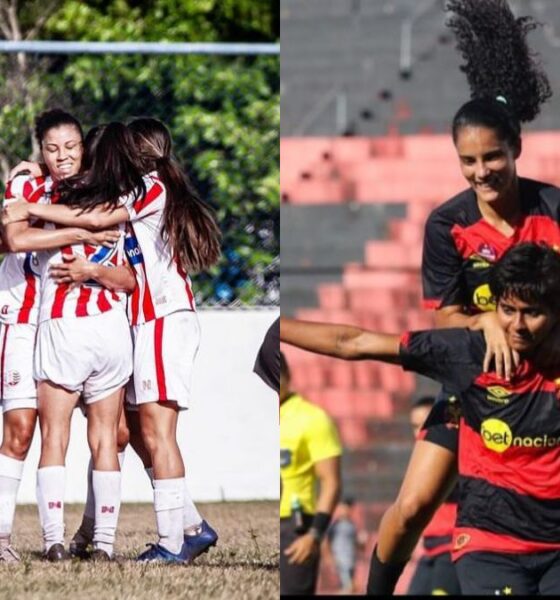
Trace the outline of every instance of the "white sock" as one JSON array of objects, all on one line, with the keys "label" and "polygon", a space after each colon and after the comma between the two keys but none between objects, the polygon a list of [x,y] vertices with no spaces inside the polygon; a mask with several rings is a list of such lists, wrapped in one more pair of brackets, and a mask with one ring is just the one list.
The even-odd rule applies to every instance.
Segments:
[{"label": "white sock", "polygon": [[189,493],[185,476],[184,483],[184,498],[183,521],[184,534],[191,535],[198,533],[198,528],[201,524],[203,520],[194,503]]},{"label": "white sock", "polygon": [[[92,484],[92,476],[93,466],[92,459],[91,456],[88,465],[87,488],[87,495],[82,524],[81,529],[85,529],[84,533],[89,533],[89,527],[91,527],[91,532],[90,539],[93,535],[93,527],[95,515],[95,505]],[[125,449],[117,455],[120,469],[122,470],[125,456]]]},{"label": "white sock", "polygon": [[[85,507],[81,525],[72,540],[80,543],[87,544],[93,540],[94,535],[95,513],[95,503],[93,489],[92,478],[93,466],[92,459],[91,456],[88,464],[87,487],[87,494]],[[119,464],[121,471],[124,462],[125,454],[124,450],[117,455]]]},{"label": "white sock", "polygon": [[110,556],[112,556],[121,500],[121,475],[120,471],[102,471],[92,470],[92,484],[95,501],[95,520],[93,542],[94,548],[103,550]]},{"label": "white sock", "polygon": [[159,538],[159,544],[171,552],[176,554],[180,552],[183,542],[183,535],[182,517],[184,502],[184,478],[176,478],[174,479],[154,479],[154,505],[156,516],[156,520]]},{"label": "white sock", "polygon": [[37,498],[39,514],[43,533],[43,538],[45,546],[45,551],[48,551],[53,544],[57,543],[64,544],[64,503],[65,481],[65,466],[49,466],[47,467],[39,468],[37,472]]},{"label": "white sock", "polygon": [[23,471],[24,462],[7,456],[0,453],[0,537],[7,538],[11,535],[15,511],[17,494]]}]

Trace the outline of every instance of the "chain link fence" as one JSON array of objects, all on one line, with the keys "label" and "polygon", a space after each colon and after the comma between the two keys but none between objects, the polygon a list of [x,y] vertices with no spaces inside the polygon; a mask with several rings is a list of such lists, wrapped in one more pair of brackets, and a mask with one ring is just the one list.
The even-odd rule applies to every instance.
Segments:
[{"label": "chain link fence", "polygon": [[44,51],[6,52],[0,51],[0,171],[4,185],[10,167],[22,159],[38,158],[39,152],[33,137],[33,121],[42,110],[58,107],[68,110],[81,121],[86,132],[91,126],[112,121],[127,121],[136,116],[151,116],[163,120],[172,132],[176,156],[202,196],[216,211],[223,235],[223,254],[220,263],[209,271],[193,276],[199,306],[238,307],[278,306],[280,298],[279,275],[279,131],[280,116],[279,95],[279,57],[276,52],[254,55],[115,53],[50,54]]}]

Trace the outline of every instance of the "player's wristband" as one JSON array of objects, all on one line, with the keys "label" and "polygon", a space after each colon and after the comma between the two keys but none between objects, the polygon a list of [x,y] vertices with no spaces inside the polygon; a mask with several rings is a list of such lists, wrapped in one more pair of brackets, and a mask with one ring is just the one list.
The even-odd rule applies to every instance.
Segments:
[{"label": "player's wristband", "polygon": [[314,515],[312,523],[308,533],[310,533],[317,541],[321,541],[325,534],[328,528],[331,519],[331,515],[323,512],[319,512]]}]

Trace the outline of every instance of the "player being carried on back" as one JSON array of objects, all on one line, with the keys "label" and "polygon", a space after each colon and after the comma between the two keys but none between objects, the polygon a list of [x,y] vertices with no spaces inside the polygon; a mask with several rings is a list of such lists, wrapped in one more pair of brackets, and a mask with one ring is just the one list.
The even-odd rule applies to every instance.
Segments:
[{"label": "player being carried on back", "polygon": [[[281,340],[307,350],[350,360],[377,360],[396,364],[442,382],[457,394],[462,406],[459,451],[459,505],[453,543],[453,553],[463,594],[555,594],[560,592],[560,541],[557,534],[560,524],[560,367],[542,367],[537,350],[555,335],[560,319],[560,257],[553,249],[527,242],[510,249],[496,264],[490,276],[490,287],[495,298],[499,323],[512,350],[519,353],[520,361],[509,380],[483,369],[486,346],[483,333],[466,329],[445,329],[405,333],[401,335],[381,334],[346,325],[313,323],[281,319]],[[496,402],[492,393],[498,386],[502,392]]]}]

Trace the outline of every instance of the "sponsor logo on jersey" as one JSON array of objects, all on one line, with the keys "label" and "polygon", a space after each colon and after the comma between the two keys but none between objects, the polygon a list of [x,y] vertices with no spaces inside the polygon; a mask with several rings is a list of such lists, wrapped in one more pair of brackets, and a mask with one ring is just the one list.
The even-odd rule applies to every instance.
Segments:
[{"label": "sponsor logo on jersey", "polygon": [[536,436],[514,436],[508,424],[498,419],[493,418],[485,420],[482,424],[480,432],[484,443],[487,448],[501,454],[511,447],[534,448],[551,448],[560,446],[560,436],[557,436],[545,434]]},{"label": "sponsor logo on jersey", "polygon": [[490,401],[495,403],[504,405],[509,403],[511,395],[511,392],[504,388],[500,386],[489,386],[487,389],[488,395],[487,393],[486,399]]},{"label": "sponsor logo on jersey", "polygon": [[473,295],[473,303],[479,310],[484,311],[496,311],[496,304],[494,295],[492,293],[488,284],[484,284],[476,288]]},{"label": "sponsor logo on jersey", "polygon": [[480,257],[489,261],[494,262],[497,257],[497,253],[494,247],[486,243],[482,243],[478,248],[477,251]]},{"label": "sponsor logo on jersey", "polygon": [[469,258],[472,268],[477,269],[485,269],[490,267],[491,263],[486,260],[478,255],[474,254],[469,257]]},{"label": "sponsor logo on jersey", "polygon": [[281,468],[283,468],[287,467],[291,464],[292,452],[288,449],[281,449],[280,452],[280,464]]},{"label": "sponsor logo on jersey", "polygon": [[137,240],[134,236],[127,236],[125,239],[124,246],[129,262],[133,266],[144,262],[143,255]]}]

